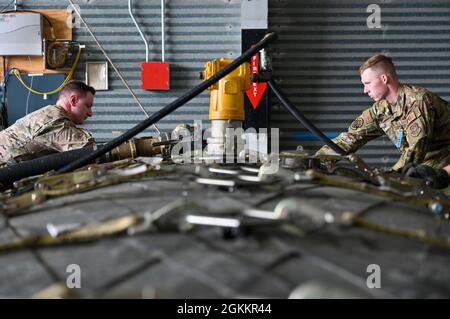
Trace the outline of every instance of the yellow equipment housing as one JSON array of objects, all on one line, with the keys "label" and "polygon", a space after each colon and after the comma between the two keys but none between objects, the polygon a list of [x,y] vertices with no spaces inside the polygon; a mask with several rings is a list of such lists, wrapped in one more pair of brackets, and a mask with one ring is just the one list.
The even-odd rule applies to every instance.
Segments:
[{"label": "yellow equipment housing", "polygon": [[[244,106],[244,92],[250,88],[251,84],[251,68],[249,63],[245,63],[207,89],[211,92],[210,103],[209,120],[235,120],[242,121],[245,119]],[[205,65],[204,79],[206,80],[233,62],[233,60],[222,58],[221,58],[207,62]]]}]

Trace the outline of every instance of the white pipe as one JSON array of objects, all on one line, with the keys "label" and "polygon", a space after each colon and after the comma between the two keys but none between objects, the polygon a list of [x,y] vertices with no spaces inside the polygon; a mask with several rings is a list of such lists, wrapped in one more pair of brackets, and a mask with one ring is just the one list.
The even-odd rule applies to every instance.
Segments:
[{"label": "white pipe", "polygon": [[164,63],[165,59],[165,29],[164,12],[164,8],[165,0],[161,0],[161,28],[162,46],[162,60]]},{"label": "white pipe", "polygon": [[144,35],[134,17],[132,10],[132,3],[131,5],[132,0],[128,0],[128,5],[129,13],[131,17],[143,40],[145,44],[146,52],[146,62],[148,62],[149,56],[149,52],[148,43]]},{"label": "white pipe", "polygon": [[17,11],[17,0],[15,0],[14,3],[14,10]]}]

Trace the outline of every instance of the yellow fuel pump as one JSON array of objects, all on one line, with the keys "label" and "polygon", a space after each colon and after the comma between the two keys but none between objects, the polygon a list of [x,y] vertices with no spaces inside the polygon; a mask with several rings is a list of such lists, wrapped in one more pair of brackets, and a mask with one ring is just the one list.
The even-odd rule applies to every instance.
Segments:
[{"label": "yellow fuel pump", "polygon": [[[233,129],[242,128],[242,122],[245,118],[244,105],[244,95],[251,85],[251,68],[249,63],[245,63],[207,89],[211,92],[209,118],[211,121],[211,137],[207,139],[208,145],[207,152],[211,154],[224,154],[225,150],[226,135],[227,129]],[[206,63],[204,73],[204,80],[208,79],[231,63],[233,60],[221,58]]]}]

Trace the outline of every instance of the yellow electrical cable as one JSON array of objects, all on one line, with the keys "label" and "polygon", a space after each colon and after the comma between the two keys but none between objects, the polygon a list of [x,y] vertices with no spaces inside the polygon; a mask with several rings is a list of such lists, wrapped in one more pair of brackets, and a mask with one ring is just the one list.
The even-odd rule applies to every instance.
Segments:
[{"label": "yellow electrical cable", "polygon": [[48,95],[56,93],[60,91],[72,78],[78,63],[80,55],[81,55],[81,47],[79,44],[77,55],[74,62],[72,67],[68,75],[61,85],[57,88],[51,91],[47,92],[42,92],[34,90],[28,86],[27,85],[23,80],[21,77],[20,73],[18,69],[13,70],[13,73],[22,85],[31,92],[37,94],[44,95],[48,94]]}]

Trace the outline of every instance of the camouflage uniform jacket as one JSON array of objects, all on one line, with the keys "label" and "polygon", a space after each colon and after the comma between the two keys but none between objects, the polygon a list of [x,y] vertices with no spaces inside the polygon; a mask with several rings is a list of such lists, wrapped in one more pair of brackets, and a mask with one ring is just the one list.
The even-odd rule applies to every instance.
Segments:
[{"label": "camouflage uniform jacket", "polygon": [[24,160],[28,160],[52,153],[71,150],[81,148],[89,144],[96,143],[91,134],[84,130],[76,127],[62,107],[57,105],[50,105],[33,112],[20,119],[13,125],[0,132],[0,167],[16,163]]},{"label": "camouflage uniform jacket", "polygon": [[[397,103],[393,106],[386,100],[381,100],[377,102],[370,108],[366,110],[352,123],[347,132],[339,134],[333,141],[348,153],[354,152],[369,141],[385,133],[401,152],[401,157],[392,169],[398,171],[408,163],[423,163],[438,169],[450,163],[450,104],[435,94],[423,88],[406,84],[402,84],[399,89]],[[325,146],[316,153],[321,154],[329,154],[331,149]]]}]

